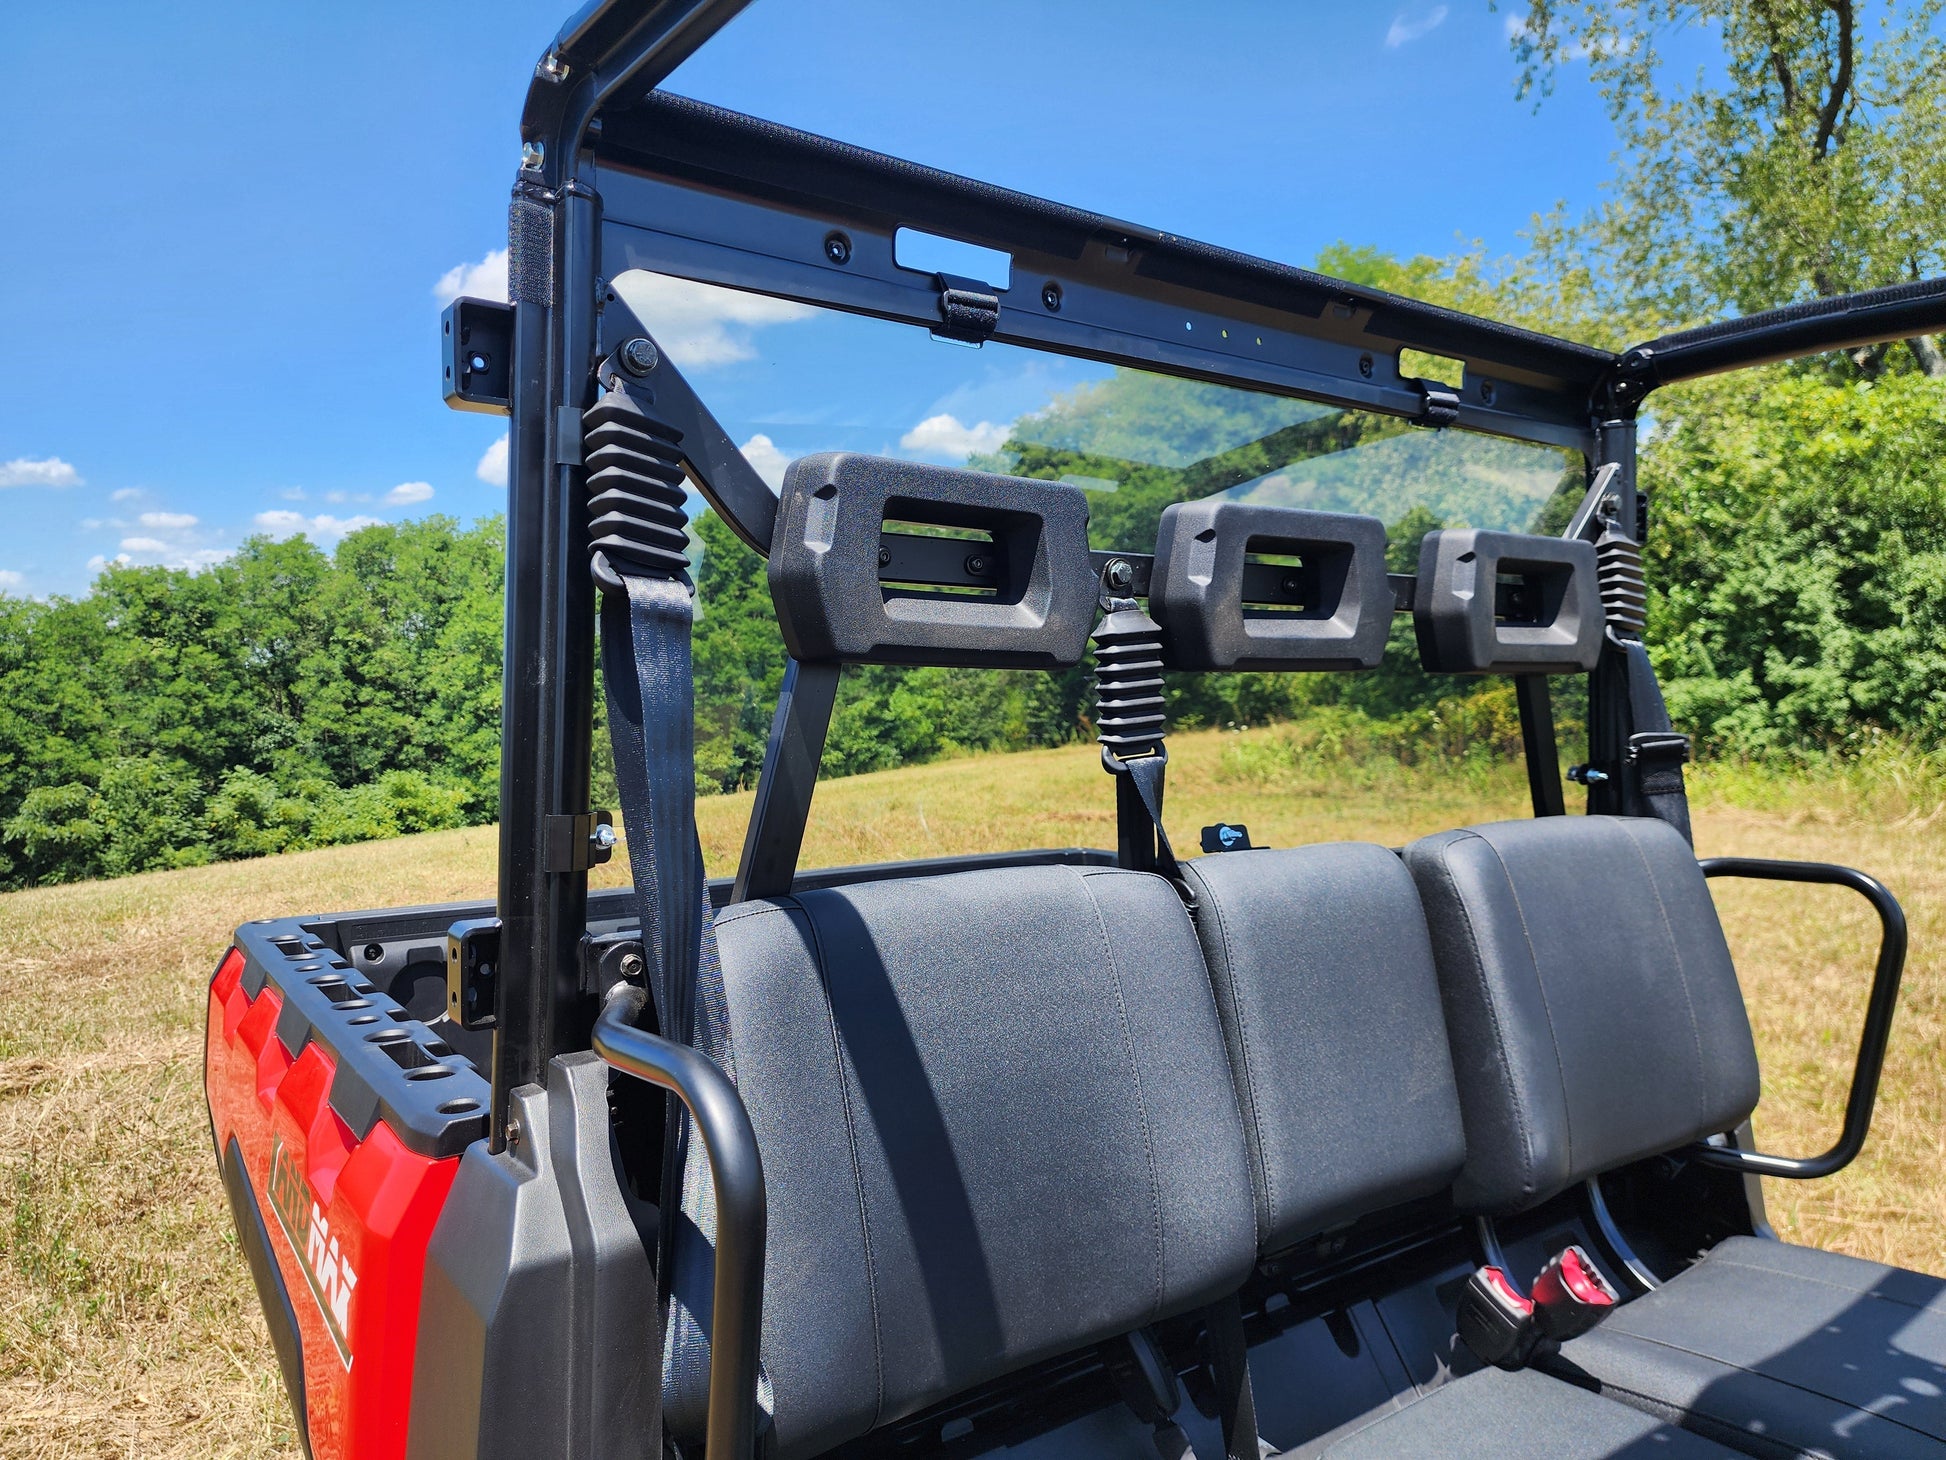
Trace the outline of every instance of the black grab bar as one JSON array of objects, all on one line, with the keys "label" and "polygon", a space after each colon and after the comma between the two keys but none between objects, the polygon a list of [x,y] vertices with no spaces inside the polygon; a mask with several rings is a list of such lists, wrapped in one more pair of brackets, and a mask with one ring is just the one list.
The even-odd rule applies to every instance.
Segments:
[{"label": "black grab bar", "polygon": [[755,1444],[763,1279],[767,1233],[767,1199],[760,1157],[751,1121],[737,1090],[719,1066],[702,1053],[634,1026],[647,1000],[639,987],[618,984],[608,997],[593,1030],[592,1047],[610,1066],[674,1094],[686,1105],[709,1164],[716,1203],[711,1348],[705,1444],[710,1460],[752,1460]]},{"label": "black grab bar", "polygon": [[1751,1174],[1796,1179],[1818,1179],[1842,1169],[1858,1155],[1867,1137],[1880,1080],[1907,949],[1906,919],[1899,903],[1879,881],[1857,870],[1832,864],[1731,857],[1701,859],[1700,865],[1705,877],[1732,877],[1844,886],[1864,896],[1878,914],[1883,931],[1839,1141],[1821,1155],[1800,1159],[1705,1144],[1690,1147],[1688,1154],[1708,1164],[1738,1169]]}]

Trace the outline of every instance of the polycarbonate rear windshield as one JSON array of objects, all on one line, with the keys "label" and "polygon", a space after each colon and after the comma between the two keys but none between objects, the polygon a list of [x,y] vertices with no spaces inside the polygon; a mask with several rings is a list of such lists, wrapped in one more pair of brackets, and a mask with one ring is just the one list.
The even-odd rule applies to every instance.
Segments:
[{"label": "polycarbonate rear windshield", "polygon": [[990,340],[978,349],[939,340],[912,326],[637,271],[617,277],[612,287],[643,319],[774,491],[789,460],[818,451],[848,450],[1074,483],[1091,494],[1091,537],[1098,547],[1150,551],[1160,511],[1170,503],[1216,495],[1259,503],[1374,515],[1412,539],[1438,525],[1524,531],[1546,526],[1582,492],[1586,468],[1579,452],[1452,429],[1431,432],[1390,416],[1050,354]]}]

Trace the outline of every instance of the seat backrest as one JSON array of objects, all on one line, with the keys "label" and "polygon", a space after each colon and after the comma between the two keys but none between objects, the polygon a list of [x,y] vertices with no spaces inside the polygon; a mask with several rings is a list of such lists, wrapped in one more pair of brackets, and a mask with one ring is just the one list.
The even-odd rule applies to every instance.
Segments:
[{"label": "seat backrest", "polygon": [[[780,1460],[816,1453],[1003,1373],[1205,1304],[1241,1286],[1256,1255],[1248,1167],[1223,1041],[1193,929],[1175,893],[1162,878],[1119,870],[1047,866],[867,883],[730,906],[716,923],[737,1081],[758,1138],[770,1202],[761,1356]],[[704,1422],[711,1250],[705,1234],[679,1226],[673,1276],[678,1307],[665,1409],[676,1436],[699,1436]]]},{"label": "seat backrest", "polygon": [[1758,1067],[1740,988],[1704,877],[1687,842],[1666,823],[1644,818],[1552,817],[1486,825],[1423,837],[1404,853],[1425,903],[1446,1011],[1465,1124],[1467,1158],[1454,1198],[1468,1210],[1491,1212],[1526,1207],[1600,1172],[1737,1127],[1758,1099]]},{"label": "seat backrest", "polygon": [[1341,844],[1209,855],[1184,864],[1184,878],[1196,896],[1196,926],[1210,970],[1244,1115],[1263,1252],[1275,1252],[1342,1222],[1441,1189],[1458,1173],[1464,1154],[1459,1110],[1427,928],[1413,880],[1395,853],[1374,845]]}]

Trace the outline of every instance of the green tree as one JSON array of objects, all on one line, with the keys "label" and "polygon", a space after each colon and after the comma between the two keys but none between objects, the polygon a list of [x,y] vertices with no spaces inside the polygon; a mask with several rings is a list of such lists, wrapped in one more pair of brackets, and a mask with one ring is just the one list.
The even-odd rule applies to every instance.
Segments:
[{"label": "green tree", "polygon": [[[1608,202],[1584,220],[1550,217],[1535,236],[1534,274],[1592,289],[1589,328],[1611,346],[1738,313],[1937,275],[1946,263],[1946,38],[1940,33],[1946,0],[1872,4],[1866,0],[1526,0],[1524,23],[1513,39],[1524,95],[1546,96],[1566,62],[1585,60],[1624,142]],[[1667,58],[1672,36],[1710,34],[1720,43],[1721,65],[1681,71]],[[1933,338],[1908,341],[1909,360],[1930,375],[1946,375],[1946,358]],[[1882,349],[1860,354],[1861,368],[1884,368]]]}]

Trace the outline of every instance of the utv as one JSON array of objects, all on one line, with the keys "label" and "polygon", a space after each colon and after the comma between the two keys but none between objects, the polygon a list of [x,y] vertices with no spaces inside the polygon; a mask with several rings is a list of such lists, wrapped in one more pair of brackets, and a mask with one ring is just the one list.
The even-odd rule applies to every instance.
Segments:
[{"label": "utv", "polygon": [[[1819,302],[1655,340],[1617,356],[1005,191],[659,92],[656,85],[738,9],[738,0],[601,0],[562,29],[531,80],[510,215],[510,304],[460,299],[444,319],[447,401],[511,418],[511,480],[498,900],[246,923],[211,981],[205,1074],[216,1151],[307,1454],[325,1457],[1029,1457],[1946,1455],[1946,1283],[1774,1239],[1755,1178],[1828,1176],[1865,1141],[1905,953],[1902,913],[1878,881],[1840,866],[1694,857],[1683,788],[1688,740],[1671,727],[1643,645],[1647,506],[1635,483],[1637,413],[1656,388],[1703,374],[1946,327],[1946,281]],[[880,331],[1122,369],[1220,394],[1261,430],[1140,464],[1173,498],[1149,540],[1090,543],[1116,505],[1099,441],[1024,476],[837,451],[796,460],[773,493],[659,344],[637,271],[790,301]],[[1515,678],[1534,816],[1415,840],[1251,850],[1241,827],[1209,828],[1205,857],[1178,859],[1163,829],[1165,676],[1220,670],[1353,674],[1377,666],[1398,615],[1428,672]],[[1118,844],[800,872],[797,859],[843,665],[1071,670],[1092,645],[1098,732]],[[1707,878],[1839,883],[1869,900],[1884,928],[1840,1140],[1809,1159],[1753,1149],[1757,1059]],[[696,493],[762,555],[789,664],[735,881],[705,882],[695,825],[688,521]],[[1328,454],[1341,422],[1367,422],[1397,481],[1477,450],[1478,480],[1544,482],[1423,541],[1415,573],[1388,572],[1384,526],[1358,509],[1360,453]],[[617,834],[588,802],[598,642],[634,889],[588,892]],[[1553,676],[1586,678],[1585,815],[1566,815],[1549,689]],[[912,267],[913,236],[976,246],[1000,262],[977,275]],[[1308,501],[1278,467],[1305,460]]]}]

